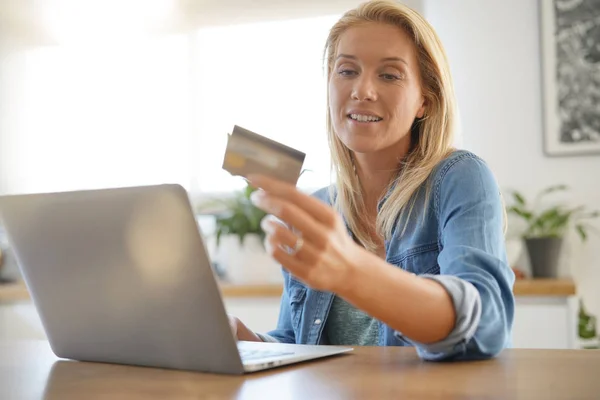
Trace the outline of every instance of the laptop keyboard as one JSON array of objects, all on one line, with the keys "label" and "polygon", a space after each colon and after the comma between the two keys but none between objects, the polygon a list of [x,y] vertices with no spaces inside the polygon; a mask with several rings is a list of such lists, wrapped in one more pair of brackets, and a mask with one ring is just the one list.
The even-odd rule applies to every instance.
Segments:
[{"label": "laptop keyboard", "polygon": [[291,355],[295,354],[292,352],[288,352],[269,350],[244,349],[243,349],[239,349],[240,355],[243,361],[248,361],[266,358],[278,357],[282,356]]}]

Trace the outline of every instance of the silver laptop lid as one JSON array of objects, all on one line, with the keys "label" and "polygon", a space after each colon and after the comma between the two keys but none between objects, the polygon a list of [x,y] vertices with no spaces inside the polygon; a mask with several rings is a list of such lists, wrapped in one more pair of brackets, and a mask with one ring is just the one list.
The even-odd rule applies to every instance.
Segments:
[{"label": "silver laptop lid", "polygon": [[179,185],[153,186],[8,196],[0,197],[0,215],[52,347],[57,356],[74,359],[220,372],[242,372],[243,369],[215,278],[186,191]]}]

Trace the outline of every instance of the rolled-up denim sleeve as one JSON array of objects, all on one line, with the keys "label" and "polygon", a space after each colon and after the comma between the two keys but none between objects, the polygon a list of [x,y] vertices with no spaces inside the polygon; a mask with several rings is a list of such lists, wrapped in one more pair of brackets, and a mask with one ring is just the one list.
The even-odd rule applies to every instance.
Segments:
[{"label": "rolled-up denim sleeve", "polygon": [[284,287],[280,303],[280,309],[276,328],[266,333],[256,333],[263,341],[267,342],[290,343],[295,343],[295,333],[292,325],[291,318],[290,304],[288,292],[289,292],[289,283],[290,277],[288,271],[283,271],[284,279]]},{"label": "rolled-up denim sleeve", "polygon": [[[461,156],[444,166],[434,186],[433,194],[436,214],[439,224],[438,238],[441,250],[438,259],[441,274],[436,278],[428,276],[423,277],[437,280],[448,292],[453,302],[456,313],[455,327],[450,335],[440,342],[424,344],[412,342],[422,359],[437,360],[481,359],[494,357],[504,348],[510,346],[512,326],[514,315],[514,298],[513,294],[514,274],[507,261],[504,237],[504,207],[499,189],[494,176],[483,161],[473,156]],[[399,331],[396,336],[403,339]]]}]

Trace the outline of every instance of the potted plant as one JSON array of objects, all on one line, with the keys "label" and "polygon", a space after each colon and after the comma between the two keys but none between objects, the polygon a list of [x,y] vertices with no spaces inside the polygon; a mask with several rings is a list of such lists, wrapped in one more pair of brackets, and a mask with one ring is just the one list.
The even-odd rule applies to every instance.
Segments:
[{"label": "potted plant", "polygon": [[579,302],[578,323],[578,335],[581,348],[586,349],[600,349],[600,342],[598,341],[596,325],[596,317],[588,312],[587,311],[581,298]]},{"label": "potted plant", "polygon": [[215,230],[214,234],[215,242],[215,263],[228,280],[232,282],[258,282],[262,283],[278,281],[282,278],[278,264],[266,253],[264,243],[265,234],[260,225],[261,221],[266,215],[263,211],[254,206],[249,197],[256,189],[247,184],[245,188],[229,197],[209,200],[201,204],[198,209],[199,213],[213,215],[215,219]]},{"label": "potted plant", "polygon": [[544,197],[550,194],[567,190],[567,185],[555,185],[541,191],[532,202],[528,202],[520,192],[516,191],[512,192],[514,204],[506,208],[508,213],[518,216],[525,222],[526,226],[522,236],[525,242],[531,265],[532,275],[536,277],[556,277],[557,275],[559,257],[563,242],[564,236],[570,229],[574,229],[584,243],[588,237],[588,233],[593,227],[589,221],[600,216],[599,211],[589,211],[584,206],[570,207],[561,204],[542,208],[541,201]]}]

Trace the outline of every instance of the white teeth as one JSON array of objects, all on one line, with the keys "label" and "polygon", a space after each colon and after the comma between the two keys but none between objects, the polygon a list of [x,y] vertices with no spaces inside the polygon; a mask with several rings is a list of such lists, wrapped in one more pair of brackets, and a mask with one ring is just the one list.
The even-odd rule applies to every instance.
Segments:
[{"label": "white teeth", "polygon": [[357,121],[362,122],[376,122],[381,120],[381,118],[373,116],[367,115],[354,114],[350,114],[350,118]]}]

